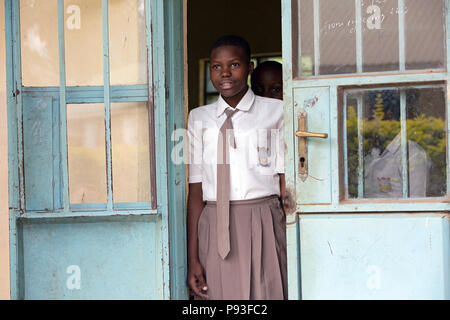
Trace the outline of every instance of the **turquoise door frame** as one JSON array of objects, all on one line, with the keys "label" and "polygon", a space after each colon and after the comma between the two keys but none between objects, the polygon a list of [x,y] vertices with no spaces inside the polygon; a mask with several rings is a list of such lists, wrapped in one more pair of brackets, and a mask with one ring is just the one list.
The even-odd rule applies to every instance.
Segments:
[{"label": "turquoise door frame", "polygon": [[[181,0],[162,1],[158,0],[145,0],[149,85],[121,86],[109,86],[108,1],[103,0],[103,50],[105,86],[100,87],[65,87],[64,35],[64,0],[58,0],[60,86],[40,88],[23,87],[21,78],[20,13],[19,1],[5,0],[5,8],[9,175],[11,299],[186,299],[185,176],[185,167],[174,163],[170,156],[174,143],[171,138],[172,128],[184,128],[183,4]],[[151,158],[154,162],[152,175],[156,191],[152,196],[150,203],[138,203],[121,206],[113,203],[111,164],[111,129],[106,125],[106,147],[108,200],[104,207],[76,207],[69,204],[67,159],[66,104],[101,102],[105,103],[105,122],[110,124],[110,103],[126,101],[148,101],[151,133]],[[35,115],[33,111],[38,104],[41,108],[40,120],[43,125],[41,150],[33,144],[29,126]]]},{"label": "turquoise door frame", "polygon": [[[294,62],[295,52],[300,52],[301,34],[297,33],[295,17],[304,0],[282,0],[282,19],[286,162],[286,187],[291,199],[287,213],[287,234],[289,299],[450,299],[450,225],[448,196],[449,184],[449,119],[450,86],[448,82],[448,71],[450,67],[449,31],[450,24],[449,1],[445,0],[445,17],[446,39],[445,69],[434,72],[406,72],[374,73],[370,76],[362,75],[361,36],[357,37],[357,72],[349,75],[295,78],[297,61],[301,61],[300,53]],[[345,199],[345,192],[348,188],[345,169],[345,127],[342,123],[343,113],[342,91],[348,88],[387,86],[394,87],[412,85],[423,86],[436,84],[445,88],[445,126],[447,150],[446,162],[447,180],[447,195],[439,199],[433,198],[408,201],[349,201]],[[307,143],[310,176],[303,181],[298,172],[299,165],[298,142],[295,134],[298,129],[298,115],[306,109],[308,114],[308,131],[328,133],[328,139],[309,139]],[[318,21],[320,0],[314,0],[314,22]],[[356,26],[361,25],[361,15],[356,14]],[[312,99],[316,100],[313,107],[304,104]],[[400,58],[404,53],[401,35]],[[361,6],[361,0],[355,0],[356,9]],[[318,35],[314,35],[315,46],[319,44]],[[398,0],[398,7],[404,6],[404,0]],[[399,17],[399,29],[405,28]],[[407,174],[403,169],[404,182]],[[315,25],[314,29],[319,30],[320,25]],[[405,183],[402,189],[405,195]]]}]

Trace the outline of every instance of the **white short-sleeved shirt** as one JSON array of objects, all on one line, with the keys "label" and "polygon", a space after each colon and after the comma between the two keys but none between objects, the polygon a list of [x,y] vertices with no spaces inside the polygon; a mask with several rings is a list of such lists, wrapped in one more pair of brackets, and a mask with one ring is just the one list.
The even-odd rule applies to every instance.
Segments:
[{"label": "white short-sleeved shirt", "polygon": [[[230,200],[245,200],[280,194],[279,181],[279,173],[284,173],[284,133],[283,104],[281,100],[256,96],[250,88],[236,107],[238,110],[232,117],[236,145],[236,149],[230,148],[228,157],[230,165]],[[189,183],[202,183],[203,201],[215,201],[217,186],[217,143],[219,131],[226,118],[225,110],[230,107],[221,97],[214,103],[193,109],[189,114],[188,123],[189,157]]]},{"label": "white short-sleeved shirt", "polygon": [[[369,155],[365,158],[364,196],[368,198],[402,198],[402,159],[401,148],[401,138],[399,133],[380,155],[379,149],[373,149]],[[414,142],[409,139],[408,144],[409,186],[409,197],[425,197],[427,186],[429,170],[431,164],[424,149]]]}]

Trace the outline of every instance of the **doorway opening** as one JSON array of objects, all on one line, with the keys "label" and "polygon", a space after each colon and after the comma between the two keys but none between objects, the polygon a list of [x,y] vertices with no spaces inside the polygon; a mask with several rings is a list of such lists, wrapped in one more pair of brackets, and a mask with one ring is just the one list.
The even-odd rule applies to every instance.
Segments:
[{"label": "doorway opening", "polygon": [[[229,0],[224,2],[205,0],[198,0],[194,1],[184,0],[183,5],[184,16],[185,74],[185,120],[186,126],[189,111],[197,107],[211,103],[217,100],[218,94],[209,80],[209,51],[212,44],[220,37],[224,35],[238,35],[247,40],[251,48],[252,60],[255,66],[264,61],[271,60],[282,62],[281,0],[266,1],[250,0],[246,1],[238,0]],[[186,194],[188,191],[188,173],[186,173]],[[192,291],[189,299],[194,299]]]},{"label": "doorway opening", "polygon": [[209,48],[221,35],[233,34],[243,37],[249,42],[255,67],[257,63],[267,60],[275,60],[281,62],[281,50],[282,46],[281,35],[281,1],[263,1],[253,0],[249,1],[231,0],[223,2],[204,0],[189,1],[185,0],[185,38],[187,61],[187,81],[186,85],[187,91],[185,98],[186,114],[193,108],[210,103],[216,100],[217,94],[209,81],[208,72]]}]

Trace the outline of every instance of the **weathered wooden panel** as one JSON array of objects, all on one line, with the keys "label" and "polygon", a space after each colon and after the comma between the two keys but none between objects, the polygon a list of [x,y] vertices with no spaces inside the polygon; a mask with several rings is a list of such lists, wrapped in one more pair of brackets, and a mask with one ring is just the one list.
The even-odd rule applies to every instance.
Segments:
[{"label": "weathered wooden panel", "polygon": [[23,290],[25,299],[163,299],[162,252],[160,225],[160,220],[155,221],[137,218],[133,221],[93,220],[89,222],[77,222],[73,221],[46,223],[41,220],[25,221],[22,226],[23,242]]},{"label": "weathered wooden panel", "polygon": [[[313,138],[307,138],[307,155],[306,164],[308,167],[308,175],[304,181],[299,176],[297,171],[296,178],[297,204],[318,204],[331,203],[331,153],[330,142],[331,136],[325,139]],[[298,118],[300,113],[306,113],[307,123],[307,131],[317,133],[325,133],[329,135],[330,131],[330,93],[328,87],[314,87],[310,88],[295,88],[293,97],[294,109],[294,122],[296,130],[298,130]],[[296,149],[295,158],[295,168],[298,170],[300,163],[298,152],[298,147],[297,142],[294,144]]]},{"label": "weathered wooden panel", "polygon": [[450,268],[449,235],[450,227],[448,214],[429,213],[425,214],[371,214],[301,215],[299,225],[301,283],[302,299],[450,299],[450,283],[449,274]]},{"label": "weathered wooden panel", "polygon": [[53,147],[53,129],[56,124],[53,123],[53,102],[52,97],[44,96],[29,97],[27,96],[23,98],[24,106],[23,117],[24,166],[26,207],[27,210],[53,210],[54,206],[54,198],[53,186],[54,174],[53,170],[55,157]]}]

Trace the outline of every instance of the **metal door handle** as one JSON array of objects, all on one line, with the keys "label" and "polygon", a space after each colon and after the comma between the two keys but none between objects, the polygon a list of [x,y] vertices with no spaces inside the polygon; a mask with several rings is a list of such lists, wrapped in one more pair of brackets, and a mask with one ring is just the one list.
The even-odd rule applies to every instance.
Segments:
[{"label": "metal door handle", "polygon": [[307,131],[307,112],[303,112],[299,114],[298,123],[298,131],[296,131],[296,135],[299,139],[298,144],[299,166],[298,171],[299,176],[302,181],[305,181],[308,176],[308,160],[307,145],[307,141],[306,143],[307,138],[320,138],[324,139],[329,137],[327,133],[316,133]]},{"label": "metal door handle", "polygon": [[327,138],[328,136],[328,134],[326,133],[316,133],[305,131],[298,130],[297,132],[296,130],[296,136],[298,137],[302,137],[309,138],[307,137],[322,138]]}]

